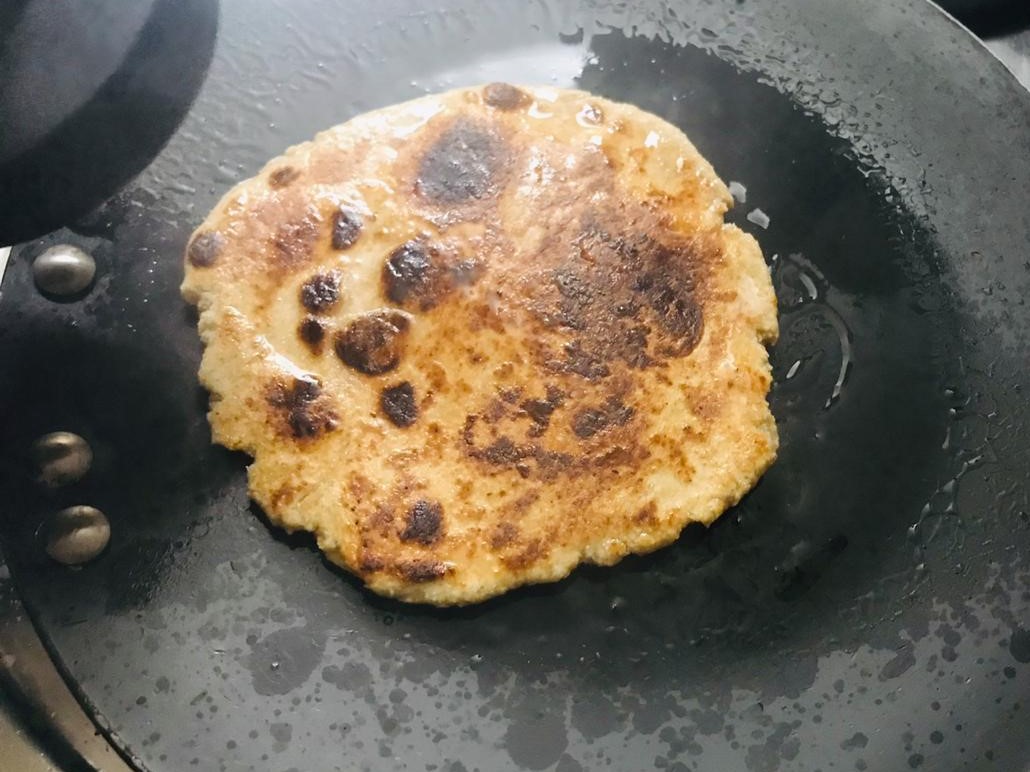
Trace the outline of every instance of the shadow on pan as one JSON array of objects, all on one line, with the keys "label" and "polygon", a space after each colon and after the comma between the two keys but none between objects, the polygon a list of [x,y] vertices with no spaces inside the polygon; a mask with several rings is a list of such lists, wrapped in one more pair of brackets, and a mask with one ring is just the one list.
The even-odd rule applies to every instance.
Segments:
[{"label": "shadow on pan", "polygon": [[1020,0],[934,0],[942,8],[955,16],[977,34],[981,37],[985,37],[1019,31],[1030,24],[1030,7]]},{"label": "shadow on pan", "polygon": [[[182,121],[205,78],[214,47],[218,18],[218,0],[155,0],[126,7],[118,3],[52,3],[24,1],[5,8],[0,19],[0,114],[0,244],[12,244],[38,236],[90,212],[128,182],[151,161]],[[33,127],[18,146],[20,122]],[[56,98],[68,102],[50,104]]]}]

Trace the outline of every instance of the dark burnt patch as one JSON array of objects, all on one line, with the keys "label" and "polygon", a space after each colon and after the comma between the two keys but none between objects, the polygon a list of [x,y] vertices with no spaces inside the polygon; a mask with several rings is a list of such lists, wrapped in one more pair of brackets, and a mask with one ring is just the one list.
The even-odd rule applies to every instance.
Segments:
[{"label": "dark burnt patch", "polygon": [[318,217],[310,212],[303,217],[295,221],[287,223],[279,227],[272,239],[272,243],[281,264],[286,267],[304,262],[311,257],[313,245],[318,235]]},{"label": "dark burnt patch", "polygon": [[523,388],[519,386],[501,388],[498,392],[499,398],[504,402],[510,405],[516,404],[523,392]]},{"label": "dark burnt patch", "polygon": [[402,541],[419,543],[426,546],[436,543],[442,535],[442,506],[437,502],[426,500],[419,500],[414,503],[406,515],[405,526],[399,535]]},{"label": "dark burnt patch", "polygon": [[447,564],[440,561],[418,560],[400,562],[397,566],[398,573],[406,580],[413,583],[424,583],[438,579],[446,575],[450,570]]},{"label": "dark burnt patch", "polygon": [[383,266],[382,277],[385,295],[390,301],[404,306],[416,305],[424,311],[435,304],[439,288],[441,271],[436,263],[434,250],[420,240],[411,240],[397,247],[389,256]]},{"label": "dark burnt patch", "polygon": [[625,425],[633,415],[633,409],[616,397],[610,397],[603,406],[580,409],[573,415],[571,424],[574,434],[581,439],[587,439],[599,433],[614,427]]},{"label": "dark burnt patch", "polygon": [[334,270],[317,273],[303,283],[300,289],[300,302],[307,310],[313,313],[325,313],[337,305],[340,295],[340,284],[342,277],[341,272]]},{"label": "dark burnt patch", "polygon": [[518,526],[512,523],[501,521],[493,531],[490,537],[490,546],[495,550],[503,549],[516,541],[520,532]]},{"label": "dark burnt patch", "polygon": [[455,259],[437,246],[422,239],[413,239],[398,246],[388,257],[381,271],[384,296],[395,304],[414,310],[427,311],[437,305],[456,288],[471,285],[481,274],[481,264],[469,259]]},{"label": "dark burnt patch", "polygon": [[543,478],[547,480],[553,479],[559,475],[568,472],[577,466],[575,460],[570,454],[554,451],[550,451],[535,445],[530,445],[533,449],[533,458],[536,463],[536,471]]},{"label": "dark burnt patch", "polygon": [[528,399],[522,402],[520,406],[523,412],[539,427],[545,428],[549,425],[551,416],[564,402],[564,394],[556,386],[548,385],[546,391],[546,397],[542,399]]},{"label": "dark burnt patch", "polygon": [[324,323],[316,317],[308,315],[302,320],[298,327],[298,336],[314,354],[320,354],[323,348],[324,339],[326,334],[326,328]]},{"label": "dark burnt patch", "polygon": [[209,267],[215,262],[225,248],[226,239],[219,231],[206,231],[195,236],[188,247],[187,254],[190,264],[196,267]]},{"label": "dark burnt patch", "polygon": [[370,550],[366,549],[359,554],[359,570],[364,573],[374,573],[383,569],[387,562],[380,556]]},{"label": "dark burnt patch", "polygon": [[363,226],[363,218],[359,212],[342,205],[332,216],[331,245],[334,250],[345,250],[354,245],[360,236]]},{"label": "dark burnt patch", "polygon": [[291,411],[288,417],[288,422],[293,436],[298,439],[310,439],[336,428],[338,419],[334,411],[309,408],[308,409]]},{"label": "dark burnt patch", "polygon": [[415,391],[411,383],[406,381],[383,389],[380,395],[380,407],[382,411],[392,423],[401,428],[406,428],[414,424],[418,420],[419,409],[415,399]]},{"label": "dark burnt patch", "polygon": [[409,327],[409,316],[396,310],[383,309],[367,313],[354,319],[347,328],[336,335],[334,345],[336,354],[345,364],[362,373],[369,375],[379,375],[394,369],[399,363],[403,354],[405,341]]},{"label": "dark burnt patch", "polygon": [[419,165],[415,189],[419,196],[431,203],[439,205],[454,205],[467,203],[472,200],[481,200],[495,195],[499,186],[499,179],[509,155],[506,143],[491,129],[475,121],[465,118],[459,118],[453,122],[425,152]]},{"label": "dark burnt patch", "polygon": [[633,286],[634,292],[638,293],[650,309],[653,316],[670,336],[659,343],[659,353],[665,356],[682,356],[690,352],[700,341],[703,330],[703,317],[701,308],[695,296],[696,287],[690,279],[682,277],[672,278],[667,274],[671,267],[658,267],[640,275]]},{"label": "dark burnt patch", "polygon": [[554,372],[575,374],[592,381],[607,377],[611,371],[604,357],[604,351],[594,351],[592,346],[585,345],[583,340],[575,339],[563,345],[562,353],[564,356],[550,358],[545,362],[545,366]]},{"label": "dark burnt patch", "polygon": [[518,445],[509,437],[503,436],[495,439],[483,448],[476,447],[469,442],[471,448],[470,455],[495,466],[511,466],[524,459],[532,457],[534,449],[528,445]]},{"label": "dark burnt patch", "polygon": [[313,376],[296,377],[290,382],[279,380],[273,383],[267,395],[267,402],[283,415],[289,434],[296,439],[311,439],[334,429],[338,424],[338,418],[335,412],[322,397],[321,383]]},{"label": "dark burnt patch", "polygon": [[288,165],[284,165],[275,169],[269,174],[268,181],[269,186],[274,189],[282,188],[288,185],[300,176],[300,171],[294,167]]},{"label": "dark burnt patch", "polygon": [[488,424],[495,424],[508,416],[509,412],[507,404],[498,397],[490,400],[486,407],[482,412],[481,417]]},{"label": "dark burnt patch", "polygon": [[463,439],[467,455],[494,467],[514,469],[523,477],[528,478],[535,472],[544,479],[552,479],[575,466],[577,461],[570,455],[562,452],[548,450],[536,442],[518,442],[507,436],[498,436],[482,441],[476,436],[476,428],[480,416],[470,415],[466,419],[463,431]]},{"label": "dark burnt patch", "polygon": [[[619,362],[634,370],[649,367],[664,359],[688,355],[700,341],[704,329],[701,274],[705,262],[690,243],[666,244],[643,232],[615,235],[601,224],[601,216],[595,213],[585,224],[575,244],[576,250],[550,273],[549,301],[538,303],[535,310],[544,323],[572,334],[561,351],[550,353],[543,364],[553,371],[577,374],[590,381],[610,376],[612,363]],[[618,221],[619,213],[612,213],[608,219]]]},{"label": "dark burnt patch", "polygon": [[486,105],[504,111],[512,111],[527,106],[531,101],[529,94],[510,84],[501,82],[487,84],[483,89],[483,100]]}]

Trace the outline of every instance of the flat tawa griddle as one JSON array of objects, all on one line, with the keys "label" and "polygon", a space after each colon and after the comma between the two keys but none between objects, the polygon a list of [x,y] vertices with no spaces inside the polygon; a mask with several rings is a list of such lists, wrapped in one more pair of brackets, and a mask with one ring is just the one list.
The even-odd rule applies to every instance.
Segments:
[{"label": "flat tawa griddle", "polygon": [[[14,249],[0,301],[3,545],[18,589],[58,667],[97,725],[132,762],[145,770],[559,770],[1013,770],[1030,764],[1030,626],[1028,469],[1030,310],[1030,94],[962,28],[925,2],[532,2],[346,3],[224,0],[212,63],[198,97],[162,152],[141,175],[82,223]],[[438,610],[381,600],[323,560],[308,535],[285,536],[247,501],[243,457],[211,446],[196,371],[200,354],[194,316],[177,295],[187,236],[226,189],[287,147],[358,113],[430,92],[492,80],[576,86],[648,109],[682,127],[723,178],[747,189],[730,218],[757,236],[770,263],[780,302],[782,338],[772,353],[776,382],[770,398],[783,441],[780,458],[752,494],[709,529],[691,526],[674,546],[606,569],[583,567],[562,583],[526,589],[465,609]],[[74,503],[101,508],[111,522],[111,543],[100,557],[77,570],[56,564],[44,552],[47,518]],[[26,456],[34,439],[53,430],[78,432],[93,448],[94,464],[82,482],[52,490],[35,483]],[[93,288],[64,303],[35,290],[30,264],[48,245],[74,244],[96,257]]]}]

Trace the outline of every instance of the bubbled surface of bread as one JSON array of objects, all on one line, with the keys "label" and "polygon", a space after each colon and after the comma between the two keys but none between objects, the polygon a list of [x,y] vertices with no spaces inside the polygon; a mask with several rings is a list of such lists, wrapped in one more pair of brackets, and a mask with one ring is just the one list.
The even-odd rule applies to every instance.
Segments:
[{"label": "bubbled surface of bread", "polygon": [[199,307],[199,332],[206,346],[199,377],[212,396],[209,417],[215,442],[250,454],[249,492],[275,524],[313,532],[326,555],[382,595],[446,606],[479,601],[524,584],[559,580],[581,562],[607,564],[669,544],[692,521],[709,524],[747,492],[776,457],[777,433],[766,399],[771,380],[766,347],[777,335],[776,302],[767,268],[756,241],[722,219],[732,200],[712,168],[678,129],[649,113],[578,91],[493,84],[431,96],[360,116],[294,147],[227,193],[198,229],[187,248],[183,297]]}]

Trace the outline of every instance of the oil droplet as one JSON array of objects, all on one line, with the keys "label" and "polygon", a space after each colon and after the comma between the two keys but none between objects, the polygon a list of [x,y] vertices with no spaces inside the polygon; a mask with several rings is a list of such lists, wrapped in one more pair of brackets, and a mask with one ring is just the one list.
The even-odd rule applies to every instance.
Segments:
[{"label": "oil droplet", "polygon": [[823,407],[829,408],[840,396],[852,363],[852,350],[850,333],[837,312],[827,307],[830,312],[828,317],[839,337],[841,352],[841,363],[837,377],[830,396]]},{"label": "oil droplet", "polygon": [[746,219],[750,222],[764,229],[768,229],[771,222],[771,220],[765,212],[759,208],[755,208],[747,214]]},{"label": "oil droplet", "polygon": [[818,300],[818,291],[812,278],[806,272],[800,271],[798,277],[808,294],[810,300]]},{"label": "oil droplet", "polygon": [[800,378],[798,382],[811,383],[813,378],[823,378],[829,392],[824,399],[823,409],[828,409],[841,397],[854,363],[852,335],[841,314],[832,303],[833,289],[819,268],[801,254],[793,253],[784,258],[775,253],[770,259],[770,266],[783,311],[781,326],[782,336],[780,350],[790,357],[784,364],[787,372],[780,382],[785,383],[794,379],[802,372],[802,367],[813,363],[814,371],[806,378]]},{"label": "oil droplet", "polygon": [[600,109],[594,105],[590,104],[586,104],[576,115],[576,120],[578,124],[586,128],[590,128],[599,125],[603,119],[603,115]]}]

